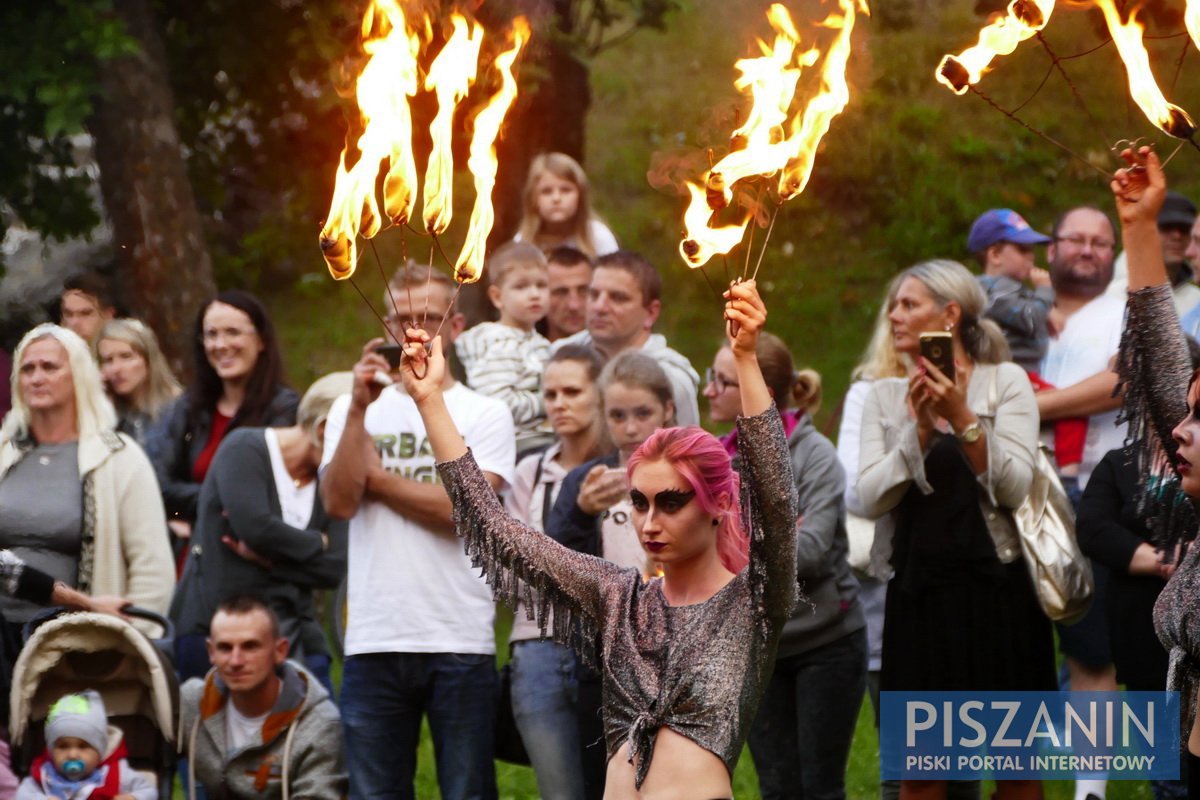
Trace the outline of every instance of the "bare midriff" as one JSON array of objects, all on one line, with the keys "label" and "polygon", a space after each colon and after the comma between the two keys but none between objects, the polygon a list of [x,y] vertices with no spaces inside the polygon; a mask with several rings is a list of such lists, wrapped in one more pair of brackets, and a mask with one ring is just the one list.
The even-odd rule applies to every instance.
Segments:
[{"label": "bare midriff", "polygon": [[624,744],[608,762],[604,800],[703,800],[732,797],[730,774],[719,757],[671,729],[664,727],[658,730],[649,771],[640,790],[635,788],[635,769],[628,759],[629,744]]}]

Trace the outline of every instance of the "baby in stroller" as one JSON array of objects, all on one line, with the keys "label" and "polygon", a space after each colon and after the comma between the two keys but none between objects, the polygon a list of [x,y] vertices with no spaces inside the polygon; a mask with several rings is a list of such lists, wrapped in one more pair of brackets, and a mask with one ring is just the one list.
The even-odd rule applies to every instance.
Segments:
[{"label": "baby in stroller", "polygon": [[128,765],[122,733],[119,728],[109,725],[102,698],[95,690],[89,690],[64,696],[51,707],[45,723],[46,750],[33,761],[31,774],[21,782],[15,800],[33,800],[40,798],[107,800],[158,800],[158,791],[151,781]]}]

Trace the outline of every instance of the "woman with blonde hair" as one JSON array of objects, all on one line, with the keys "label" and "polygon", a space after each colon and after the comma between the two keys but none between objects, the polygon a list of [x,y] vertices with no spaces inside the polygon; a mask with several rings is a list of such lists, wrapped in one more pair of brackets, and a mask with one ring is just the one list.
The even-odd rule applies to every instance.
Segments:
[{"label": "woman with blonde hair", "polygon": [[[763,377],[780,414],[787,440],[799,503],[796,540],[797,576],[807,596],[784,626],[775,666],[748,739],[765,800],[795,796],[828,798],[845,796],[845,773],[861,700],[866,687],[867,637],[857,584],[849,569],[844,500],[846,477],[833,444],[813,426],[812,416],[821,405],[821,376],[811,369],[796,371],[791,353],[781,339],[763,331],[755,349]],[[733,353],[727,345],[716,352],[703,394],[709,401],[710,418],[717,423],[734,422],[742,413]],[[721,439],[740,469],[737,431]]]},{"label": "woman with blonde hair", "polygon": [[[1024,371],[1008,360],[1008,348],[997,325],[981,317],[987,298],[969,270],[956,262],[939,260],[920,263],[902,273],[888,304],[894,348],[916,365],[912,377],[875,380],[863,411],[858,496],[867,517],[880,517],[872,557],[874,574],[885,574],[888,560],[894,574],[888,585],[883,635],[881,689],[897,691],[987,691],[1054,690],[1053,638],[1050,623],[1040,608],[1023,557],[1011,513],[1026,497],[1033,478],[1039,419],[1032,389]],[[946,375],[920,353],[920,334],[933,331],[951,333],[955,375]],[[902,781],[900,797],[945,797],[946,782]],[[999,797],[1039,797],[1040,785],[1029,781],[1002,781],[997,790]]]},{"label": "woman with blonde hair", "polygon": [[[77,334],[56,325],[46,324],[34,328],[20,342],[14,354],[13,407],[0,427],[0,548],[13,549],[27,564],[88,595],[116,595],[155,612],[165,613],[174,582],[165,529],[165,514],[152,467],[143,451],[130,438],[115,431],[116,417],[87,344]],[[0,597],[0,608],[11,636],[38,610],[31,604]]]},{"label": "woman with blonde hair", "polygon": [[611,231],[592,210],[586,173],[576,160],[565,154],[552,152],[538,155],[531,163],[524,192],[524,213],[515,240],[532,243],[546,252],[561,246],[570,246],[584,253],[592,260],[618,250],[618,243]]},{"label": "woman with blonde hair", "polygon": [[161,351],[153,330],[137,319],[118,319],[105,322],[96,341],[95,354],[107,392],[116,410],[118,418],[117,430],[128,435],[144,447],[149,430],[166,408],[178,397],[182,390]]}]

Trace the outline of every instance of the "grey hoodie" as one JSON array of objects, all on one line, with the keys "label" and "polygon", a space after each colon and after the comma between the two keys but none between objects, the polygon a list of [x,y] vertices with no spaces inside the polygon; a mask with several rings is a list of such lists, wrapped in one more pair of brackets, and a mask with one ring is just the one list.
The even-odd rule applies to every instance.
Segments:
[{"label": "grey hoodie", "polygon": [[[640,348],[641,352],[656,359],[671,382],[676,410],[676,421],[679,426],[698,426],[700,422],[697,396],[700,377],[686,357],[668,346],[666,338],[662,334],[652,333]],[[555,342],[552,346],[551,353],[564,345],[571,344],[593,346],[593,341],[589,332],[585,330]]]},{"label": "grey hoodie", "polygon": [[229,701],[228,691],[213,668],[204,679],[192,678],[181,688],[181,721],[180,752],[189,758],[189,785],[193,780],[203,785],[210,800],[240,799],[267,800],[294,798],[337,800],[347,794],[347,780],[342,761],[340,720],[335,704],[318,681],[299,664],[289,661],[280,668],[281,690],[275,706],[265,720],[256,741],[236,753],[226,753],[226,708]]}]

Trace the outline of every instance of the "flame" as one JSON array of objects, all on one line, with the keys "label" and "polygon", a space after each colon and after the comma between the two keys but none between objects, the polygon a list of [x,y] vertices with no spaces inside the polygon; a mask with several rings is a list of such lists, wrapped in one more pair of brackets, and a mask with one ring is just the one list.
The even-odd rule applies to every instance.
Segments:
[{"label": "flame", "polygon": [[851,50],[851,37],[856,19],[856,12],[869,13],[865,0],[860,0],[857,9],[854,0],[841,0],[842,15],[830,15],[822,25],[838,31],[822,65],[821,90],[805,108],[802,118],[794,119],[792,133],[786,144],[794,154],[785,167],[779,179],[779,192],[782,199],[787,200],[803,191],[811,175],[818,145],[828,130],[833,118],[842,112],[851,98],[845,74]]},{"label": "flame", "polygon": [[709,226],[712,210],[708,207],[706,190],[689,181],[685,183],[692,198],[684,217],[685,237],[680,244],[679,250],[686,263],[692,267],[702,266],[715,255],[727,253],[741,241],[749,221],[747,217],[741,224],[713,228]]},{"label": "flame", "polygon": [[752,107],[744,125],[734,131],[732,138],[733,150],[713,166],[706,184],[709,191],[721,194],[721,199],[714,198],[708,203],[716,209],[727,206],[732,197],[732,185],[743,178],[777,172],[786,164],[788,156],[783,129],[802,68],[815,62],[818,52],[814,49],[805,52],[797,60],[796,66],[790,67],[800,39],[790,15],[781,4],[773,4],[766,15],[777,34],[773,45],[769,47],[760,39],[757,44],[763,53],[762,57],[741,59],[734,64],[741,74],[735,81],[735,88],[753,97]]},{"label": "flame", "polygon": [[423,217],[427,231],[436,234],[444,232],[452,219],[453,173],[452,138],[454,113],[457,105],[465,96],[475,78],[480,47],[482,40],[482,27],[468,22],[462,14],[451,14],[453,32],[430,68],[426,77],[425,88],[435,93],[438,103],[438,111],[430,127],[432,149],[426,169],[423,202]]},{"label": "flame", "polygon": [[[1122,23],[1118,12],[1111,0],[1094,0],[1103,12],[1108,28],[1126,68],[1131,96],[1150,121],[1160,129],[1172,136],[1185,139],[1191,137],[1196,126],[1186,111],[1166,100],[1157,84],[1150,67],[1149,56],[1142,43],[1143,26],[1136,20],[1136,8],[1130,15],[1128,22]],[[1189,5],[1189,14],[1196,13],[1192,1]]]},{"label": "flame", "polygon": [[748,177],[779,175],[779,194],[784,201],[802,192],[809,178],[818,146],[833,120],[849,101],[849,90],[845,77],[856,13],[869,13],[865,0],[839,0],[840,11],[832,13],[819,25],[838,31],[824,57],[819,92],[791,120],[789,129],[785,131],[801,71],[820,60],[820,52],[814,48],[797,53],[801,40],[786,9],[780,4],[771,5],[767,17],[777,36],[770,47],[760,40],[761,57],[739,60],[735,65],[741,73],[734,86],[752,96],[753,104],[745,124],[732,134],[731,151],[705,175],[703,186],[687,182],[691,201],[684,215],[685,237],[678,248],[688,266],[700,267],[715,255],[727,253],[742,240],[750,219],[739,224],[712,228],[715,213],[729,206],[734,184]]},{"label": "flame", "polygon": [[1200,0],[1187,0],[1184,14],[1185,24],[1193,42],[1198,49],[1200,49]]},{"label": "flame", "polygon": [[498,167],[495,144],[502,123],[517,94],[517,84],[512,72],[514,62],[529,38],[530,28],[524,16],[513,20],[513,46],[495,59],[494,66],[501,74],[502,86],[475,118],[468,168],[473,175],[476,197],[465,242],[456,263],[456,276],[460,282],[469,283],[477,281],[481,276],[486,253],[486,242],[494,221],[494,213],[491,198]]},{"label": "flame", "polygon": [[1030,38],[1044,28],[1054,10],[1055,0],[1012,0],[1005,16],[995,20],[981,30],[978,43],[957,55],[945,55],[935,72],[936,79],[959,95],[964,94],[969,86],[977,83],[992,60],[997,56],[1011,54],[1020,43]]},{"label": "flame", "polygon": [[417,183],[417,172],[411,149],[411,116],[407,99],[417,92],[417,56],[420,41],[409,26],[402,9],[395,0],[376,0],[367,8],[362,25],[363,47],[369,58],[357,81],[356,93],[363,132],[353,147],[361,154],[353,168],[346,168],[351,149],[349,143],[341,154],[331,206],[319,239],[329,268],[334,279],[345,279],[353,275],[357,256],[355,235],[374,236],[381,227],[381,216],[375,194],[376,177],[383,161],[391,163],[384,185],[385,211],[392,220],[401,225],[412,214]]}]

